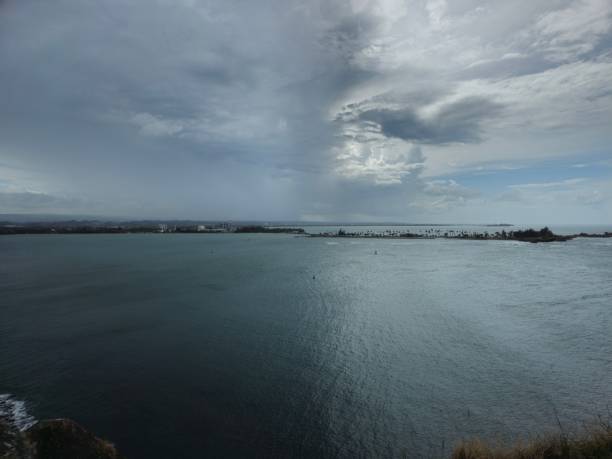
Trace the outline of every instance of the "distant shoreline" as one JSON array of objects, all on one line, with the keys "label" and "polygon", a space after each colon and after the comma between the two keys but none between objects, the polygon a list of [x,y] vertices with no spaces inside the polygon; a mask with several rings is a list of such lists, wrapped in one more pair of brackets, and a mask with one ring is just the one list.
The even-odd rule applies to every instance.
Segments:
[{"label": "distant shoreline", "polygon": [[310,234],[309,237],[346,238],[399,239],[431,239],[476,240],[504,240],[535,243],[544,242],[565,242],[579,237],[586,238],[608,238],[612,237],[612,232],[596,233],[582,233],[567,235],[558,235],[553,233],[547,226],[539,230],[528,229],[528,230],[505,231],[492,233],[486,232],[455,231],[453,230],[442,233],[434,232],[427,234],[418,234],[407,232],[403,233],[399,232],[389,234],[365,233],[352,233],[340,230],[336,233]]},{"label": "distant shoreline", "polygon": [[[594,233],[580,233],[565,235],[554,234],[547,226],[538,230],[533,229],[508,231],[504,229],[493,232],[485,231],[481,232],[457,229],[441,230],[442,226],[434,227],[424,233],[414,233],[399,230],[379,232],[371,230],[361,231],[348,231],[341,228],[334,232],[310,233],[299,227],[250,225],[240,226],[231,226],[226,224],[205,226],[206,225],[170,226],[165,224],[151,225],[115,225],[93,224],[89,225],[39,224],[32,224],[20,225],[9,224],[0,227],[0,235],[72,234],[290,234],[316,238],[349,238],[372,239],[422,239],[483,240],[506,240],[535,243],[544,242],[563,242],[578,238],[612,238],[612,232]],[[485,225],[484,227],[504,228],[508,225]]]}]

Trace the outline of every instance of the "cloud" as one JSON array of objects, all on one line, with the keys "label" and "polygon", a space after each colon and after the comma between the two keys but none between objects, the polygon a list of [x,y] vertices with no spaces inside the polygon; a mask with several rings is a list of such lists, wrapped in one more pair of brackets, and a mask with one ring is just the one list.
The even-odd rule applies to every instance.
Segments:
[{"label": "cloud", "polygon": [[23,212],[71,212],[86,209],[88,208],[85,201],[72,197],[53,196],[45,193],[27,191],[25,192],[0,192],[0,213]]},{"label": "cloud", "polygon": [[599,40],[609,32],[612,24],[612,4],[606,0],[584,0],[574,2],[563,8],[552,11],[542,16],[535,25],[535,29],[538,31],[539,39],[536,45],[545,49],[546,53],[551,57],[558,60],[563,60],[592,51]]},{"label": "cloud", "polygon": [[337,170],[342,177],[348,178],[369,179],[377,185],[391,185],[403,183],[409,176],[418,177],[424,167],[424,158],[421,150],[417,145],[407,149],[404,144],[385,139],[372,139],[368,142],[356,142],[348,139],[337,156],[338,166]]},{"label": "cloud", "polygon": [[425,193],[436,196],[442,196],[451,195],[460,198],[470,198],[478,196],[481,194],[477,191],[463,186],[451,179],[452,180],[435,180],[426,182]]},{"label": "cloud", "polygon": [[535,183],[531,183],[515,185],[510,185],[509,188],[514,189],[534,189],[538,190],[555,188],[572,187],[585,183],[588,180],[584,178],[573,178],[555,182]]},{"label": "cloud", "polygon": [[382,133],[388,137],[394,137],[405,140],[426,144],[475,143],[482,141],[482,126],[483,122],[499,115],[502,109],[501,105],[482,97],[471,96],[441,106],[433,115],[426,117],[417,115],[410,107],[398,110],[382,109],[367,110],[358,115],[361,120],[374,122],[379,126]]},{"label": "cloud", "polygon": [[481,193],[478,190],[466,187],[451,179],[447,180],[434,180],[425,182],[425,186],[423,191],[423,195],[410,204],[411,206],[425,209],[444,210],[459,206],[464,205],[469,201],[480,197]]},{"label": "cloud", "polygon": [[177,134],[184,130],[184,125],[180,121],[163,119],[147,113],[137,113],[131,117],[131,121],[140,128],[140,132],[145,135],[158,136],[167,136]]},{"label": "cloud", "polygon": [[[476,192],[460,188],[464,171],[519,166],[530,182],[530,167],[543,161],[581,164],[610,153],[612,113],[610,78],[612,71],[612,6],[608,0],[514,0],[506,2],[447,1],[267,0],[260,2],[201,0],[106,2],[87,4],[73,0],[30,2],[11,0],[0,3],[0,84],[4,93],[0,109],[0,163],[19,164],[19,170],[0,168],[2,192],[20,193],[39,189],[45,196],[4,196],[11,206],[78,206],[70,197],[99,203],[101,211],[139,216],[229,218],[244,216],[287,219],[304,215],[387,218],[427,218],[426,212],[467,208],[482,199]],[[494,193],[509,192],[500,183]],[[52,203],[61,196],[69,201]],[[595,184],[584,183],[584,192]]]},{"label": "cloud", "polygon": [[512,202],[534,207],[545,205],[552,205],[556,206],[560,205],[599,206],[610,199],[609,192],[609,184],[606,183],[602,184],[591,179],[583,178],[573,178],[560,181],[550,182],[517,184],[508,186],[507,190],[498,195],[496,199],[502,202]]}]

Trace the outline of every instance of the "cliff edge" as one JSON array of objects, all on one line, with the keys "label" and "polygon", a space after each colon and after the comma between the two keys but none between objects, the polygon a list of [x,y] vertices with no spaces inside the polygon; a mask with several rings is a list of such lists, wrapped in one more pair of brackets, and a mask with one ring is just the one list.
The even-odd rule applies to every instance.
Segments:
[{"label": "cliff edge", "polygon": [[25,430],[21,431],[7,421],[0,418],[0,459],[123,459],[112,444],[97,437],[73,421],[65,419],[60,419],[40,421]]}]

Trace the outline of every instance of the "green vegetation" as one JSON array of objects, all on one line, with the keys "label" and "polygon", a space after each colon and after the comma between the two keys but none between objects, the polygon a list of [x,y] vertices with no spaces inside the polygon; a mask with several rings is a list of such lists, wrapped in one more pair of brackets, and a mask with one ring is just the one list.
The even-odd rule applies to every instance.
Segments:
[{"label": "green vegetation", "polygon": [[520,443],[508,448],[492,446],[480,440],[469,440],[457,446],[452,454],[450,459],[612,459],[612,427],[609,423],[601,422],[596,425],[587,429],[582,435],[570,435],[562,433],[557,435],[551,435],[540,437],[526,443]]},{"label": "green vegetation", "polygon": [[558,235],[553,233],[547,226],[539,230],[532,229],[511,231],[507,232],[504,230],[493,233],[454,229],[443,232],[440,229],[434,228],[427,229],[419,233],[404,232],[395,230],[385,230],[381,232],[370,230],[364,231],[350,232],[340,229],[336,232],[329,232],[317,234],[309,234],[310,237],[333,237],[356,238],[407,238],[440,239],[483,240],[507,240],[536,243],[543,242],[561,242],[570,240],[579,237],[612,237],[612,233],[592,234],[583,233],[570,235]]},{"label": "green vegetation", "polygon": [[[0,417],[0,458],[7,459],[122,459],[113,445],[95,436],[74,422],[64,419],[41,421],[21,433]],[[586,430],[580,435],[569,435],[564,433],[538,437],[531,441],[517,444],[511,447],[493,446],[477,439],[466,441],[457,446],[449,459],[612,459],[612,426],[606,422],[600,422]],[[411,457],[405,451],[403,457]]]}]

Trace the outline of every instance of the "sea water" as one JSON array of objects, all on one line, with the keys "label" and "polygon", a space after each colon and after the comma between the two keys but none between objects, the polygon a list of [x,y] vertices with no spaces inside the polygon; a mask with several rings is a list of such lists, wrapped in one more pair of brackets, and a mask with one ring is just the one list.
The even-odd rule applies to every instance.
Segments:
[{"label": "sea water", "polygon": [[475,436],[495,441],[511,441],[526,434],[575,429],[599,415],[607,415],[612,398],[612,239],[578,239],[561,243],[533,244],[509,241],[325,239],[276,234],[123,234],[115,235],[49,235],[0,237],[0,394],[23,412],[24,419],[69,417],[114,443],[125,456],[133,458],[267,457],[444,457],[459,440]]}]

